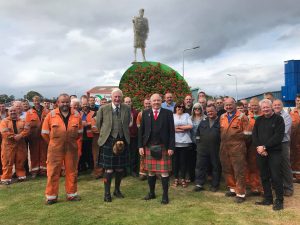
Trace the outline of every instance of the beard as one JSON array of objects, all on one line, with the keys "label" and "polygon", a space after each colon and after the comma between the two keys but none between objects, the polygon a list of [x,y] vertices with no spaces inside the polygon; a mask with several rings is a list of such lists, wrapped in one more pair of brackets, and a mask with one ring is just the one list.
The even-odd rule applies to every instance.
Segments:
[{"label": "beard", "polygon": [[60,111],[64,112],[68,112],[70,108],[68,105],[64,105],[59,107]]}]

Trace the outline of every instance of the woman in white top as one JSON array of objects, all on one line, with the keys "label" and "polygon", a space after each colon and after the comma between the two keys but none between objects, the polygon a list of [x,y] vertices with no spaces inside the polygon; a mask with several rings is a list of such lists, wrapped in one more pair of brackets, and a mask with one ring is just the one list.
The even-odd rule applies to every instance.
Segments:
[{"label": "woman in white top", "polygon": [[190,131],[192,128],[192,122],[188,113],[184,113],[184,109],[185,107],[183,102],[177,102],[174,108],[174,112],[173,117],[174,115],[175,135],[175,141],[174,164],[174,178],[175,176],[174,185],[176,188],[180,183],[183,187],[187,187],[186,176],[188,161],[188,153],[191,149],[192,141]]}]

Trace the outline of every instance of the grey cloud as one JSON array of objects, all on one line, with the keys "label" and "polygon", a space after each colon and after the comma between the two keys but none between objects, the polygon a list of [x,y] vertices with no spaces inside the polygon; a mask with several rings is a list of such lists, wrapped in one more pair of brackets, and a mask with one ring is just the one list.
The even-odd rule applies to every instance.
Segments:
[{"label": "grey cloud", "polygon": [[[29,0],[23,1],[11,0],[0,2],[0,28],[2,41],[0,47],[5,50],[0,52],[0,61],[5,62],[1,71],[12,77],[26,70],[40,70],[55,74],[63,79],[61,86],[55,81],[44,84],[40,80],[32,81],[30,86],[37,88],[43,86],[52,96],[64,87],[70,91],[75,88],[77,92],[83,92],[94,85],[109,84],[117,83],[123,73],[131,64],[133,57],[133,39],[131,18],[138,14],[138,8],[145,7],[145,16],[149,19],[150,31],[146,52],[148,60],[159,61],[171,65],[181,65],[182,49],[200,45],[200,50],[190,52],[185,55],[186,62],[192,62],[207,61],[229,50],[244,45],[257,35],[286,24],[300,26],[300,8],[297,0],[278,1],[270,0],[259,1],[233,0],[220,1],[172,0],[132,1],[128,0],[114,1],[80,0],[48,1]],[[247,82],[250,86],[258,83],[254,77],[241,78],[241,82]],[[291,35],[298,34],[292,32],[281,36],[278,41],[286,41]],[[238,74],[247,74],[250,68],[246,68],[234,71]],[[233,68],[220,68],[222,75],[227,73]],[[22,46],[18,43],[23,40],[33,41],[29,44]],[[225,88],[221,84],[214,90],[221,91]],[[272,76],[266,73],[262,78]],[[22,89],[26,90],[30,87],[25,85]],[[8,90],[1,86],[1,90]],[[256,88],[252,88],[253,93]]]}]

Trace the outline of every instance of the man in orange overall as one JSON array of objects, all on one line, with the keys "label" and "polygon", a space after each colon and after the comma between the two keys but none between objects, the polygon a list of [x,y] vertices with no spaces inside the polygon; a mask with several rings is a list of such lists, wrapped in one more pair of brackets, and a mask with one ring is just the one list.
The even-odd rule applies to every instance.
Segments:
[{"label": "man in orange overall", "polygon": [[[0,103],[0,121],[8,116],[6,108],[4,103]],[[1,179],[2,171],[2,163],[0,158],[0,177]],[[1,133],[0,136],[0,156],[1,154],[1,142],[2,138],[1,137]]]},{"label": "man in orange overall", "polygon": [[29,135],[29,128],[30,130],[29,124],[26,124],[25,121],[20,119],[18,115],[17,110],[14,106],[9,109],[9,116],[3,119],[0,124],[0,128],[2,139],[1,150],[2,148],[1,156],[3,173],[1,177],[1,183],[7,185],[11,184],[13,167],[15,165],[16,174],[19,181],[24,181],[26,178],[26,172],[24,167],[24,163],[27,157],[27,152],[25,140],[24,138]]},{"label": "man in orange overall", "polygon": [[256,156],[257,152],[256,150],[256,146],[253,145],[252,140],[252,132],[255,122],[258,117],[262,115],[259,104],[259,99],[257,98],[251,98],[250,102],[250,109],[248,112],[249,125],[246,133],[247,135],[247,153],[246,158],[247,162],[246,177],[246,181],[247,185],[249,185],[251,189],[251,194],[250,192],[249,196],[259,196],[262,191],[262,186],[261,186],[259,170],[256,160]]},{"label": "man in orange overall", "polygon": [[299,183],[300,183],[300,95],[297,95],[295,100],[296,106],[290,114],[292,118],[291,140],[291,153],[290,157],[291,161],[291,165],[294,178],[294,182]]},{"label": "man in orange overall", "polygon": [[101,168],[98,164],[99,148],[98,144],[99,134],[100,133],[96,125],[96,117],[92,117],[91,120],[91,127],[93,134],[92,151],[93,156],[94,168],[92,174],[92,175],[95,179],[99,179],[99,178],[103,177],[103,168]]},{"label": "man in orange overall", "polygon": [[38,175],[46,175],[46,171],[47,149],[47,144],[41,136],[41,132],[42,124],[46,116],[50,111],[46,109],[40,104],[41,100],[39,96],[35,96],[32,98],[34,106],[27,111],[25,121],[30,124],[30,134],[28,137],[30,153],[31,167],[31,174],[33,179]]},{"label": "man in orange overall", "polygon": [[47,165],[47,184],[45,193],[46,195],[46,204],[50,205],[57,202],[59,185],[59,181],[62,165],[65,164],[65,187],[67,195],[67,200],[72,201],[77,201],[81,200],[80,196],[77,193],[77,178],[78,150],[77,141],[82,134],[82,123],[80,115],[78,112],[70,109],[70,97],[66,94],[61,94],[58,98],[58,108],[50,112],[45,119],[42,128],[42,136],[48,144]]},{"label": "man in orange overall", "polygon": [[230,197],[236,196],[235,202],[240,203],[245,202],[246,186],[245,182],[246,164],[246,153],[245,136],[244,132],[247,131],[248,125],[248,118],[242,113],[236,110],[236,104],[234,99],[230,97],[225,100],[225,107],[226,113],[223,114],[220,119],[221,135],[220,159],[222,165],[222,169],[226,182],[226,183],[230,190],[224,195]]}]

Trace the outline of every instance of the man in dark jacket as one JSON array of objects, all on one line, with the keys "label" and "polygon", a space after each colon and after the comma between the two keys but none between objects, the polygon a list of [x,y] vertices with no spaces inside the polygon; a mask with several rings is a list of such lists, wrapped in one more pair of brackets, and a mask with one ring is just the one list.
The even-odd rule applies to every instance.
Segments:
[{"label": "man in dark jacket", "polygon": [[[275,114],[272,109],[272,103],[269,99],[265,99],[260,102],[260,106],[262,110],[263,116],[258,117],[255,123],[253,130],[253,142],[257,149],[257,162],[260,170],[260,174],[263,187],[264,191],[264,198],[261,202],[256,202],[257,205],[269,205],[273,204],[273,210],[279,210],[283,209],[283,185],[281,165],[282,161],[282,148],[281,144],[284,136],[285,126],[283,118],[279,115]],[[274,186],[276,197],[274,204],[273,203],[273,197],[272,192],[271,179]]]},{"label": "man in dark jacket", "polygon": [[168,194],[169,180],[169,174],[172,169],[171,158],[174,152],[175,146],[175,132],[173,114],[170,110],[165,109],[161,107],[162,99],[159,94],[153,94],[151,97],[151,109],[145,110],[143,111],[141,125],[139,129],[138,139],[138,143],[139,151],[140,155],[145,156],[145,166],[148,173],[148,182],[150,191],[144,199],[146,200],[150,200],[155,198],[155,194],[156,174],[161,174],[162,178],[161,178],[163,190],[163,194],[161,204],[168,204],[169,202]]},{"label": "man in dark jacket", "polygon": [[206,180],[206,175],[207,169],[210,164],[212,165],[212,181],[210,189],[212,192],[216,192],[219,186],[220,181],[221,169],[220,161],[219,157],[220,141],[220,128],[219,119],[217,115],[217,108],[213,105],[208,105],[206,109],[207,109],[207,118],[201,121],[198,127],[196,136],[197,144],[197,152],[196,175],[196,186],[194,191],[200,191],[204,190],[203,186]]}]

